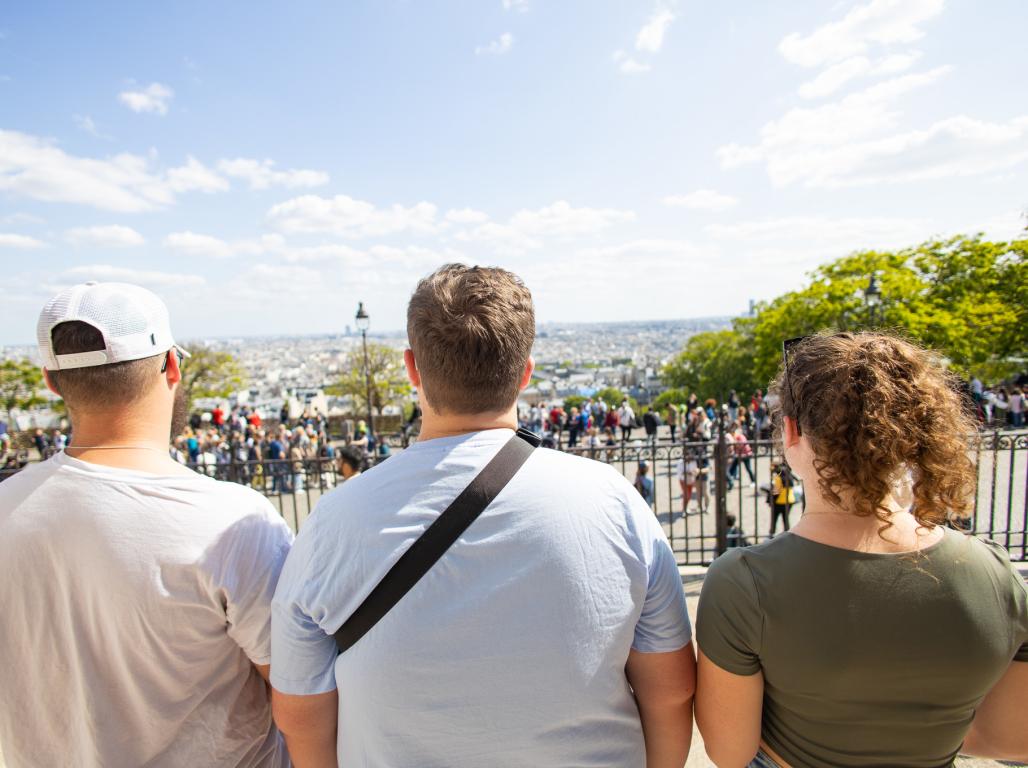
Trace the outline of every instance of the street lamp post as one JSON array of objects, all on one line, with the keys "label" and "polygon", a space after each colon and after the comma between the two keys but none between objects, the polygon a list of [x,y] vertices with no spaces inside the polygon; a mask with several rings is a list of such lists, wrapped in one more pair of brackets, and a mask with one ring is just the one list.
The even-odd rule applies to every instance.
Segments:
[{"label": "street lamp post", "polygon": [[877,275],[872,272],[868,285],[865,289],[864,294],[865,303],[868,309],[869,323],[871,327],[876,327],[876,314],[880,324],[881,320],[881,305],[882,295],[881,290],[878,284]]},{"label": "street lamp post", "polygon": [[372,399],[371,375],[368,355],[367,340],[367,334],[370,324],[370,318],[364,308],[363,302],[359,302],[358,308],[355,317],[356,326],[361,331],[363,347],[365,379],[368,410],[368,438],[374,435],[374,425]]}]

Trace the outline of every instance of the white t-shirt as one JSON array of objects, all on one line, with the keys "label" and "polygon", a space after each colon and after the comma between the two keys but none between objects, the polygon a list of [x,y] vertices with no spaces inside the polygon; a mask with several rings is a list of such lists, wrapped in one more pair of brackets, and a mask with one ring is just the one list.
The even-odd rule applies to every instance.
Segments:
[{"label": "white t-shirt", "polygon": [[289,764],[282,740],[272,722],[267,687],[252,665],[270,663],[270,602],[292,535],[268,501],[251,489],[198,475],[166,477],[100,466],[58,454],[50,460],[28,468],[0,484],[0,743],[8,766],[136,767],[141,766],[209,766],[278,768]]},{"label": "white t-shirt", "polygon": [[635,417],[633,410],[628,406],[622,406],[618,409],[619,419],[619,425],[623,427],[633,426]]},{"label": "white t-shirt", "polygon": [[671,652],[689,643],[691,632],[677,565],[663,531],[649,507],[624,477],[605,464],[540,447],[470,528],[394,608],[356,644],[339,656],[332,636],[401,555],[513,435],[502,429],[420,442],[323,497],[301,531],[284,568],[273,603],[272,684],[284,693],[307,695],[339,689],[338,761],[341,766],[445,768],[496,766],[644,768],[645,754],[639,714],[623,670],[631,648],[644,652]]}]

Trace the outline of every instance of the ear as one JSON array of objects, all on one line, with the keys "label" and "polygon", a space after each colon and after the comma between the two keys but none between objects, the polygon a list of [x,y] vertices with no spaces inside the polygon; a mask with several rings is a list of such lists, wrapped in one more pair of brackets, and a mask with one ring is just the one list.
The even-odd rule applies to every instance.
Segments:
[{"label": "ear", "polygon": [[61,393],[57,389],[50,377],[50,372],[44,367],[42,370],[44,380],[47,387],[51,392],[60,397],[62,397]]},{"label": "ear", "polygon": [[420,392],[422,388],[422,383],[419,371],[417,369],[416,363],[412,349],[406,349],[403,354],[404,362],[407,371],[408,377],[413,387],[417,388]]},{"label": "ear", "polygon": [[531,381],[535,366],[534,358],[530,355],[527,361],[519,386],[519,391],[526,389]]},{"label": "ear", "polygon": [[167,366],[164,374],[170,388],[182,380],[182,375],[178,360],[178,356],[173,349],[166,353]]},{"label": "ear", "polygon": [[783,416],[783,443],[785,448],[792,448],[799,444],[801,438],[796,420],[788,416]]}]

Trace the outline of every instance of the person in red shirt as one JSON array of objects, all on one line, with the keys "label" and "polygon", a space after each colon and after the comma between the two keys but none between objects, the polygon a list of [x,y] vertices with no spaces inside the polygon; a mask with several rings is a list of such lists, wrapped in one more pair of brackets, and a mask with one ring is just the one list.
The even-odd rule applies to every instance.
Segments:
[{"label": "person in red shirt", "polygon": [[220,432],[224,424],[225,419],[224,416],[224,411],[218,404],[211,412],[211,417],[212,423]]}]

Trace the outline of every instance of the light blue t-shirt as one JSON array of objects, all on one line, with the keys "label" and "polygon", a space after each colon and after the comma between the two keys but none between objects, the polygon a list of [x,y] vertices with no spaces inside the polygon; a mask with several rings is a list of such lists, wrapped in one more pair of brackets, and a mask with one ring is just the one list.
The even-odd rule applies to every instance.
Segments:
[{"label": "light blue t-shirt", "polygon": [[339,689],[338,761],[347,767],[573,766],[644,768],[645,751],[638,711],[624,671],[630,648],[644,653],[677,651],[692,639],[677,563],[662,529],[639,493],[618,473],[604,463],[538,448],[498,497],[420,581],[370,632],[340,657],[332,635],[415,540],[512,436],[511,430],[492,430],[420,442],[325,496],[299,534],[280,577],[272,609],[272,685],[283,693],[305,695]]}]

